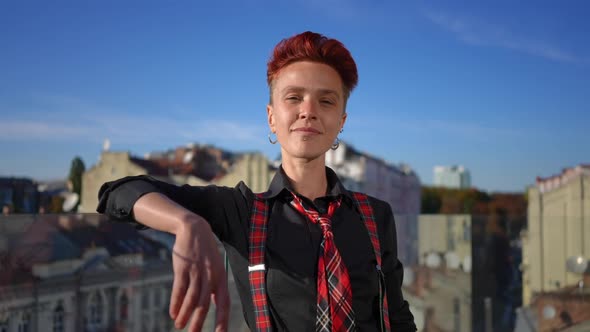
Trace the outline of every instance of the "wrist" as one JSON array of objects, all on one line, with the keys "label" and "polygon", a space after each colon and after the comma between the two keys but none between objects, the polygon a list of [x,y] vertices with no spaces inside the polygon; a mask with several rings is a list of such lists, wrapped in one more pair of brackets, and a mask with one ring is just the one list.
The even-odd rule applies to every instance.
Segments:
[{"label": "wrist", "polygon": [[183,233],[187,232],[192,233],[206,231],[211,231],[210,226],[206,220],[198,215],[192,213],[188,213],[178,217],[174,227],[172,231],[173,234],[177,235],[181,232]]}]

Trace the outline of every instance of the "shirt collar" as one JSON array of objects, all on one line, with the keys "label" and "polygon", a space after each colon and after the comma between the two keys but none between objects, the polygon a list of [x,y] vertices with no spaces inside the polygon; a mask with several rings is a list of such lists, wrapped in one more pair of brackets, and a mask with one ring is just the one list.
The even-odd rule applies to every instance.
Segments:
[{"label": "shirt collar", "polygon": [[[278,195],[294,191],[281,165],[278,169],[271,182],[268,191],[261,196],[266,199],[271,199],[277,197]],[[352,197],[350,193],[343,185],[334,171],[330,167],[325,167],[328,185],[327,196],[332,196],[337,197],[341,195],[348,198],[352,201]]]}]

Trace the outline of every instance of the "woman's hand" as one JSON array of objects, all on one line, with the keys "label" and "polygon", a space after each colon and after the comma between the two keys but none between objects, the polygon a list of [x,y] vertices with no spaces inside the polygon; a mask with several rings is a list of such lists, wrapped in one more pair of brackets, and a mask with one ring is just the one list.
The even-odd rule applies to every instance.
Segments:
[{"label": "woman's hand", "polygon": [[185,327],[192,315],[192,320],[188,331],[192,332],[201,331],[212,299],[216,306],[216,332],[228,330],[229,306],[230,302],[228,292],[226,274],[220,253],[212,231],[208,223],[202,218],[192,213],[180,225],[175,231],[176,239],[173,251],[173,261],[174,279],[169,312],[171,317],[175,322],[175,328],[180,329]]}]

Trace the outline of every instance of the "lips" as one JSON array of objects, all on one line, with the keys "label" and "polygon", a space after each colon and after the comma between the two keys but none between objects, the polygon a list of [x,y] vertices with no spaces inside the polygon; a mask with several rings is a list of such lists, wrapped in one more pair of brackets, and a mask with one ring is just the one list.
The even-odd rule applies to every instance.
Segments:
[{"label": "lips", "polygon": [[318,130],[314,128],[310,127],[301,127],[291,130],[295,132],[310,133],[316,134],[320,134],[322,133]]}]

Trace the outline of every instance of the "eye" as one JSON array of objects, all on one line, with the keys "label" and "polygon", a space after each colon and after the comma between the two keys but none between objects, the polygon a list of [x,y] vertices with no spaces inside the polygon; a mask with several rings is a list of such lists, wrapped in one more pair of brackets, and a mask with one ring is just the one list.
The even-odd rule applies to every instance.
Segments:
[{"label": "eye", "polygon": [[326,105],[333,105],[335,104],[334,101],[333,101],[329,99],[323,99],[319,101],[321,102],[319,103]]},{"label": "eye", "polygon": [[297,95],[290,95],[286,96],[285,100],[290,101],[288,102],[293,102],[300,101],[301,99],[301,97]]}]

